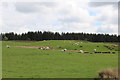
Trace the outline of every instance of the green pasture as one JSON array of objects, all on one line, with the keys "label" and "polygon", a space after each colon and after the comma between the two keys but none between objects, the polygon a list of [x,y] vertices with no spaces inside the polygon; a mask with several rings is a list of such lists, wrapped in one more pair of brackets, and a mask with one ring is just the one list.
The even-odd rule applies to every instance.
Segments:
[{"label": "green pasture", "polygon": [[[103,46],[105,45],[110,46],[115,44],[111,43],[96,43],[84,41],[79,41],[61,40],[49,40],[47,41],[29,42],[11,41],[3,41],[2,44],[2,74],[3,78],[92,78],[97,77],[97,72],[100,70],[108,68],[117,68],[118,66],[118,51],[112,50],[110,50]],[[55,50],[44,50],[32,48],[24,48],[14,47],[16,46],[48,46],[53,48]],[[73,50],[84,50],[89,52],[93,54],[86,54],[80,53],[70,52],[64,51],[66,52],[61,51],[62,49]],[[114,52],[117,54],[95,54],[92,49],[96,49],[98,51],[107,51]],[[10,45],[10,48],[6,48],[6,45]],[[80,45],[75,45],[75,43],[77,43]]]}]

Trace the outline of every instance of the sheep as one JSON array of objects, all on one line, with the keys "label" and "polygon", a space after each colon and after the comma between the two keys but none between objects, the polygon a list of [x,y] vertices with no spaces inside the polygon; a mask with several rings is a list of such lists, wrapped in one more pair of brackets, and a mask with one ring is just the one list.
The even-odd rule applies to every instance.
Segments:
[{"label": "sheep", "polygon": [[44,49],[42,47],[39,49]]},{"label": "sheep", "polygon": [[37,49],[48,50],[51,48],[49,47],[40,47]]},{"label": "sheep", "polygon": [[84,53],[84,51],[82,50],[80,50],[80,53]]},{"label": "sheep", "polygon": [[63,51],[67,51],[67,49],[62,49],[64,50],[60,50]]},{"label": "sheep", "polygon": [[67,49],[64,49],[64,51],[67,51]]},{"label": "sheep", "polygon": [[94,52],[96,52],[96,49],[93,49]]},{"label": "sheep", "polygon": [[46,50],[46,48],[45,47],[41,47],[42,50]]},{"label": "sheep", "polygon": [[9,44],[8,46],[7,44],[6,48],[10,48]]},{"label": "sheep", "polygon": [[120,69],[113,68],[112,70],[112,68],[108,68],[108,69],[103,70],[99,72],[98,73],[100,80],[108,79],[111,80],[109,79],[114,80],[120,80],[120,74],[117,73],[120,71]]},{"label": "sheep", "polygon": [[46,47],[46,50],[49,50],[50,48],[51,47]]},{"label": "sheep", "polygon": [[78,43],[75,43],[75,45],[78,45]]},{"label": "sheep", "polygon": [[48,47],[43,47],[43,50],[48,50],[50,48]]}]

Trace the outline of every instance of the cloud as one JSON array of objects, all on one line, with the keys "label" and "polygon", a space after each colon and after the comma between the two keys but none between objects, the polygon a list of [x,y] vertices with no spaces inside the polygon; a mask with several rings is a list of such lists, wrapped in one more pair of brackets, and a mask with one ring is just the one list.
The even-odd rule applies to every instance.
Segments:
[{"label": "cloud", "polygon": [[89,5],[93,7],[97,7],[110,5],[115,6],[119,4],[116,2],[90,2]]},{"label": "cloud", "polygon": [[107,3],[103,4],[102,6],[102,4],[98,6],[99,5],[95,4],[99,7],[92,7],[90,8],[94,11],[98,10],[100,12],[98,13],[97,14],[95,18],[95,20],[101,23],[100,27],[99,25],[96,31],[98,33],[105,33],[114,34],[118,34],[118,11],[117,7],[116,10],[114,6],[113,5],[115,4],[110,3],[112,4],[109,3],[105,4]]},{"label": "cloud", "polygon": [[[44,2],[25,2],[9,3],[8,2],[7,7],[4,7],[2,13],[3,11],[3,21],[5,25],[3,27],[3,32],[9,32],[11,31],[21,33],[21,32],[32,31],[36,31],[40,30],[45,31],[45,30],[49,31],[68,32],[79,32],[96,33],[112,33],[110,34],[115,33],[116,30],[117,32],[117,27],[115,28],[113,27],[117,25],[118,11],[117,9],[114,9],[113,4],[109,3],[105,4],[107,3],[101,4],[101,3],[98,5],[94,3],[84,2],[79,2],[79,0],[72,0],[68,1],[58,0],[57,2],[53,1]],[[100,7],[95,7],[95,6],[99,6]],[[107,31],[108,30],[110,31]]]},{"label": "cloud", "polygon": [[118,34],[118,25],[108,24],[106,24],[101,26],[97,29],[98,34],[99,33],[105,33],[114,34]]},{"label": "cloud", "polygon": [[30,3],[26,2],[18,2],[16,3],[15,4],[16,10],[20,12],[26,13],[37,12],[41,11],[44,7],[48,7],[46,8],[50,7],[48,8],[52,7],[56,7],[54,6],[58,5],[54,2],[28,2]]},{"label": "cloud", "polygon": [[96,32],[96,27],[93,27],[91,30],[91,25],[88,23],[71,23],[69,24],[65,23],[64,23],[62,28],[61,26],[61,30],[63,30],[65,32],[81,32],[94,33]]},{"label": "cloud", "polygon": [[96,20],[106,23],[111,24],[111,23],[114,24],[118,24],[118,10],[114,10],[111,6],[107,6],[109,7],[102,8],[101,13],[96,16]]},{"label": "cloud", "polygon": [[92,2],[119,2],[119,0],[89,0]]}]

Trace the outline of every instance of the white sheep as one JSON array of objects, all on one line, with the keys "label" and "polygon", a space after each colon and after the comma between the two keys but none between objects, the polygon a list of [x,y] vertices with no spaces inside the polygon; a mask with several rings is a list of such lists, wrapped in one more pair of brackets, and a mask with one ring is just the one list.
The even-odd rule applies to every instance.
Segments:
[{"label": "white sheep", "polygon": [[42,47],[42,50],[46,50],[46,48],[44,47]]},{"label": "white sheep", "polygon": [[64,49],[64,51],[67,51],[67,49]]},{"label": "white sheep", "polygon": [[82,50],[80,50],[80,53],[84,53],[84,51]]},{"label": "white sheep", "polygon": [[39,49],[44,49],[42,47]]},{"label": "white sheep", "polygon": [[67,51],[67,49],[62,49],[64,50],[60,50],[63,51]]},{"label": "white sheep", "polygon": [[50,48],[51,47],[46,47],[46,50],[49,50]]},{"label": "white sheep", "polygon": [[9,44],[8,46],[7,44],[6,48],[10,48]]},{"label": "white sheep", "polygon": [[75,45],[79,45],[79,43],[75,43]]},{"label": "white sheep", "polygon": [[96,52],[96,49],[92,50],[95,52]]}]

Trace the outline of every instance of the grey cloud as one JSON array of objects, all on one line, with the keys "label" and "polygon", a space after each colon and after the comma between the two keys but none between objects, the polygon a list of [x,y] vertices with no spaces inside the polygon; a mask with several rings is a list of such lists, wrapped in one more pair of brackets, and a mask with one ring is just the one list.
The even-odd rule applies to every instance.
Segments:
[{"label": "grey cloud", "polygon": [[99,7],[103,6],[112,5],[114,7],[118,7],[118,2],[89,2],[89,5],[92,7]]},{"label": "grey cloud", "polygon": [[89,0],[92,2],[119,2],[119,0]]},{"label": "grey cloud", "polygon": [[56,2],[17,2],[15,5],[15,7],[17,11],[25,13],[38,12],[42,9],[43,5],[45,7],[50,7],[48,8],[53,7],[55,7],[57,5]]}]

